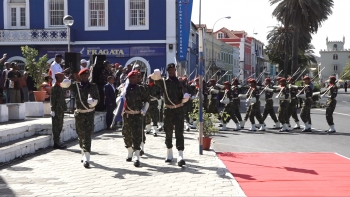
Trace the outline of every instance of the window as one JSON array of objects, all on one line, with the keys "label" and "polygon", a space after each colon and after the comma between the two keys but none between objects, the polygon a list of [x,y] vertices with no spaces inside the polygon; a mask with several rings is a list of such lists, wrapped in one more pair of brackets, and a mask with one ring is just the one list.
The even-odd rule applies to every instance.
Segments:
[{"label": "window", "polygon": [[84,12],[85,14],[85,30],[89,31],[102,30],[108,30],[108,0],[85,0]]},{"label": "window", "polygon": [[338,55],[336,54],[333,55],[333,60],[338,60]]},{"label": "window", "polygon": [[337,51],[337,44],[334,44],[333,46],[333,50],[336,51]]},{"label": "window", "polygon": [[217,38],[220,39],[224,38],[224,34],[221,32],[220,32],[217,34]]},{"label": "window", "polygon": [[125,0],[125,29],[128,30],[149,30],[149,0]]},{"label": "window", "polygon": [[67,0],[46,0],[45,2],[44,0],[45,19],[45,28],[61,28],[65,26],[63,22],[63,17],[68,14],[67,9],[68,11],[67,5]]},{"label": "window", "polygon": [[334,71],[337,71],[337,65],[334,65]]},{"label": "window", "polygon": [[29,28],[29,4],[28,0],[9,0],[11,1],[6,1],[4,2],[8,2],[8,7],[4,5],[4,28],[7,29],[7,28],[12,29],[24,29]]}]

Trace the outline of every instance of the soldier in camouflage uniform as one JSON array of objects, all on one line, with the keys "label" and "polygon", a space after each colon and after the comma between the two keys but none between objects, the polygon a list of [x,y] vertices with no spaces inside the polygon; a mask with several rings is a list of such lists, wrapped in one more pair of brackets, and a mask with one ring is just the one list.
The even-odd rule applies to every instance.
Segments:
[{"label": "soldier in camouflage uniform", "polygon": [[179,153],[177,161],[179,166],[182,166],[186,164],[183,157],[184,143],[184,134],[183,136],[184,128],[184,113],[183,104],[187,102],[190,96],[185,88],[176,76],[176,65],[172,63],[168,64],[166,69],[168,73],[169,77],[166,79],[162,79],[160,71],[157,68],[151,76],[155,83],[157,85],[161,88],[164,93],[163,97],[165,101],[164,118],[164,129],[166,136],[165,143],[167,147],[167,153],[166,162],[171,162],[173,158],[172,148],[173,146],[172,142],[173,130],[175,126],[176,147]]},{"label": "soldier in camouflage uniform", "polygon": [[290,78],[288,78],[290,94],[290,101],[288,107],[287,124],[290,125],[290,118],[291,116],[294,120],[296,124],[293,129],[300,129],[300,125],[297,113],[297,107],[298,99],[296,96],[298,92],[298,85],[297,87],[294,83],[294,80],[291,76]]},{"label": "soldier in camouflage uniform", "polygon": [[140,164],[140,158],[141,146],[143,134],[143,128],[141,127],[143,116],[145,116],[149,107],[149,96],[146,90],[143,86],[138,84],[140,74],[136,69],[128,74],[127,78],[129,78],[129,84],[126,90],[125,101],[124,108],[125,110],[123,114],[123,123],[122,132],[124,139],[125,146],[128,151],[128,155],[126,161],[132,161],[132,154],[134,151],[134,166],[139,168]]},{"label": "soldier in camouflage uniform", "polygon": [[[246,113],[244,118],[240,125],[241,127],[241,129],[243,129],[245,125],[245,124],[249,118],[249,115],[251,111],[252,106],[250,105],[249,105],[250,104],[246,102],[246,105],[248,105],[247,107]],[[245,95],[241,94],[238,96],[241,98],[247,98],[249,93],[251,89],[251,87],[249,86],[243,86],[242,89],[245,88],[243,89],[247,89],[248,87],[248,89]],[[251,80],[254,80],[251,78],[248,78],[247,81],[249,84]]]},{"label": "soldier in camouflage uniform", "polygon": [[252,125],[250,129],[248,130],[252,131],[256,131],[255,118],[256,117],[262,128],[260,130],[264,131],[265,129],[265,125],[263,124],[262,117],[260,111],[260,100],[259,102],[260,93],[259,89],[256,86],[256,81],[255,79],[251,79],[250,81],[249,79],[250,89],[248,92],[248,94],[242,95],[238,95],[243,98],[249,97],[247,98],[247,102],[251,103],[250,104],[250,110],[251,111],[247,112]]},{"label": "soldier in camouflage uniform", "polygon": [[219,92],[219,88],[217,87],[216,86],[216,80],[214,79],[210,79],[210,88],[208,90],[208,95],[207,97],[209,102],[208,105],[206,112],[209,113],[211,113],[218,114],[217,97]]},{"label": "soldier in camouflage uniform", "polygon": [[[277,119],[274,109],[273,104],[273,97],[272,99],[274,92],[273,94],[274,90],[275,89],[271,89],[273,88],[271,85],[271,80],[270,78],[266,78],[265,81],[265,104],[262,119],[265,122],[266,119],[269,114],[270,116],[275,123],[274,129],[275,128],[280,128],[280,123]],[[261,129],[260,127],[259,131]],[[264,124],[265,126],[265,123]]]},{"label": "soldier in camouflage uniform", "polygon": [[303,92],[305,94],[298,94],[298,98],[302,98],[303,99],[303,103],[302,108],[300,114],[300,116],[305,125],[305,128],[301,131],[306,132],[312,132],[311,127],[311,117],[310,113],[313,100],[312,99],[313,93],[312,88],[310,85],[310,79],[307,75],[303,78],[305,85]]},{"label": "soldier in camouflage uniform", "polygon": [[66,78],[61,84],[61,88],[68,88],[74,95],[76,99],[76,110],[74,111],[76,130],[78,137],[80,147],[82,151],[83,156],[82,161],[85,168],[88,168],[89,166],[91,147],[92,134],[94,133],[94,121],[95,107],[99,101],[99,94],[97,86],[95,83],[90,83],[88,80],[90,74],[89,70],[85,68],[81,70],[76,77],[76,82],[72,82]]},{"label": "soldier in camouflage uniform", "polygon": [[[326,118],[327,122],[330,127],[331,128],[327,131],[325,132],[332,133],[336,132],[334,125],[333,118],[333,113],[335,109],[337,102],[337,100],[335,99],[337,96],[338,91],[338,87],[336,85],[336,77],[334,76],[330,76],[329,79],[329,84],[326,91],[319,93],[324,97],[328,98],[327,101],[326,106],[327,104],[326,111]],[[326,94],[328,95],[325,95]]]},{"label": "soldier in camouflage uniform", "polygon": [[[193,104],[192,99],[189,99],[189,101],[185,103],[184,104],[184,109],[185,121],[186,121],[184,130],[189,131],[190,131],[190,120],[189,113],[193,112],[192,111],[192,106]],[[188,91],[188,93],[192,95],[190,86],[191,84],[191,82],[188,82],[187,76],[182,78],[183,84],[185,86]]]},{"label": "soldier in camouflage uniform", "polygon": [[62,130],[63,126],[64,113],[67,109],[67,107],[65,101],[65,96],[66,98],[65,92],[61,86],[60,85],[64,78],[64,74],[62,73],[56,73],[55,76],[56,82],[52,88],[51,91],[51,97],[50,101],[51,107],[52,125],[52,129],[54,145],[53,148],[56,149],[65,149],[66,147],[67,146],[63,146],[60,142],[60,134]]},{"label": "soldier in camouflage uniform", "polygon": [[220,101],[221,104],[222,102],[225,106],[222,112],[221,113],[223,125],[221,129],[219,130],[223,131],[227,130],[226,125],[231,118],[235,123],[236,125],[236,127],[235,131],[240,130],[240,125],[237,119],[236,114],[237,102],[241,101],[240,100],[239,96],[238,98],[239,93],[239,89],[236,88],[232,89],[230,84],[227,80],[224,84],[225,92],[223,97]]},{"label": "soldier in camouflage uniform", "polygon": [[279,99],[278,118],[278,119],[283,126],[282,127],[280,131],[281,132],[287,132],[288,130],[287,120],[288,116],[289,95],[289,89],[286,85],[286,80],[285,78],[281,78],[279,81],[280,91],[276,98]]},{"label": "soldier in camouflage uniform", "polygon": [[151,75],[148,76],[149,81],[147,86],[147,90],[149,94],[150,98],[150,106],[148,112],[151,118],[153,124],[152,127],[153,135],[156,136],[157,136],[158,130],[157,125],[159,118],[159,102],[161,98],[160,91],[160,87],[154,84],[154,82],[151,78]]}]

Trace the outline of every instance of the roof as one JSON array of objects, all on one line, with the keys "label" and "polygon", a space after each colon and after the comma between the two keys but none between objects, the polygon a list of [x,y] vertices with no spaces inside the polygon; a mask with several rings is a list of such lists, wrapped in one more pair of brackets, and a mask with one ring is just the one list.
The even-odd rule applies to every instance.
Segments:
[{"label": "roof", "polygon": [[225,38],[235,38],[233,39],[237,38],[235,39],[240,38],[233,33],[233,32],[228,29],[224,27],[214,33],[215,35],[220,32],[223,32],[225,34],[224,37]]},{"label": "roof", "polygon": [[[206,24],[201,24],[201,28],[206,28]],[[200,27],[199,24],[194,25],[197,27],[195,28],[199,28]]]}]

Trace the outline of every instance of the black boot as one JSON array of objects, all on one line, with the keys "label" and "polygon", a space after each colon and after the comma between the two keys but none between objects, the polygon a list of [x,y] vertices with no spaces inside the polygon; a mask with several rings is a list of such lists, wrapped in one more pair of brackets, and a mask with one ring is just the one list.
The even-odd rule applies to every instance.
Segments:
[{"label": "black boot", "polygon": [[62,144],[56,143],[55,142],[53,148],[56,149],[61,149],[61,150],[66,148],[67,147],[60,145]]}]

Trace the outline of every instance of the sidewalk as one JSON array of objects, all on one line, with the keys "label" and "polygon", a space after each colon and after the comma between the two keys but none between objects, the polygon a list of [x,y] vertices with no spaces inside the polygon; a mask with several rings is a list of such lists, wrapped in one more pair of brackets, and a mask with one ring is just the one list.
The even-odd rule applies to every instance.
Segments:
[{"label": "sidewalk", "polygon": [[[145,149],[146,154],[141,159],[141,168],[134,167],[132,162],[125,162],[126,152],[120,131],[104,131],[94,135],[92,144],[91,169],[85,169],[80,161],[81,154],[76,141],[67,144],[68,150],[56,150],[48,149],[5,166],[0,167],[0,196],[6,195],[13,196],[115,196],[245,196],[238,184],[212,151],[204,151],[204,155],[199,155],[198,151],[197,132],[185,132],[185,148],[184,155],[187,165],[184,169],[177,166],[176,159],[170,164],[164,162],[166,151],[163,131],[156,138],[148,134]],[[174,149],[174,157],[177,158],[177,150]]]}]

